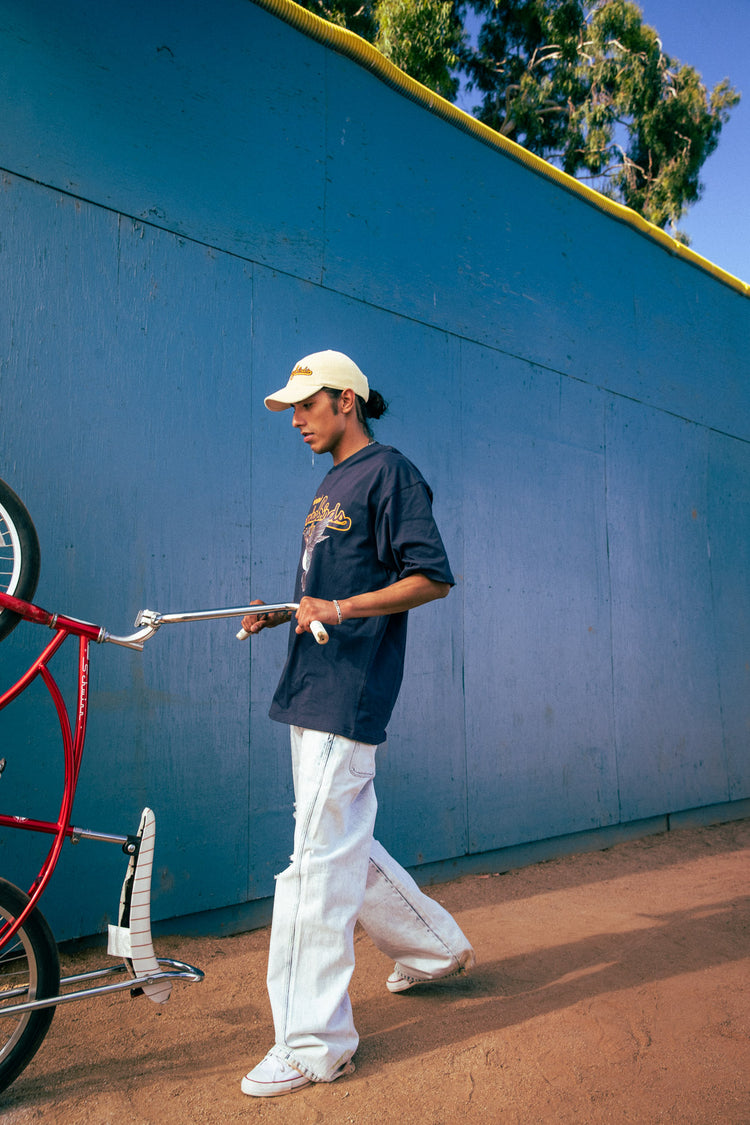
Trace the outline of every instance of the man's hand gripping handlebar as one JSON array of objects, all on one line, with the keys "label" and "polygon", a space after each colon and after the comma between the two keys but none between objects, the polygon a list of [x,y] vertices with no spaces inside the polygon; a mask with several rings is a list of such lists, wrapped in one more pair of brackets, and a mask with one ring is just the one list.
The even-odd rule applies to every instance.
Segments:
[{"label": "man's hand gripping handlebar", "polygon": [[[244,616],[253,616],[263,619],[269,618],[274,614],[282,614],[286,615],[282,620],[288,619],[299,607],[299,603],[290,603],[271,604],[259,604],[251,606]],[[310,631],[318,644],[326,644],[329,639],[328,633],[320,621],[314,620],[310,622]],[[237,634],[237,639],[245,640],[252,634],[243,627]],[[278,624],[282,623],[281,619]]]}]

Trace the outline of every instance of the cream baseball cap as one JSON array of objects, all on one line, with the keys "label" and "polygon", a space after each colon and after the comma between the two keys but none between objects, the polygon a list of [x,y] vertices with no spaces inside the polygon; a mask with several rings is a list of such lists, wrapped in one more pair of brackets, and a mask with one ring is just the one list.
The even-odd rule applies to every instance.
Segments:
[{"label": "cream baseball cap", "polygon": [[311,354],[298,361],[293,370],[285,387],[264,399],[265,406],[272,411],[281,411],[314,395],[324,388],[344,390],[350,388],[366,402],[369,397],[369,383],[359,368],[349,357],[338,351],[327,350]]}]

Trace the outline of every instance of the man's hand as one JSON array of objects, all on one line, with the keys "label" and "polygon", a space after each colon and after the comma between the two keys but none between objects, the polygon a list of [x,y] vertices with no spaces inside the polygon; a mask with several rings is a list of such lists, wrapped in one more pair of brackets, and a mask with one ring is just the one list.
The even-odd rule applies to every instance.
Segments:
[{"label": "man's hand", "polygon": [[[242,627],[246,633],[252,634],[256,634],[266,628],[273,628],[279,625],[283,624],[291,619],[291,613],[288,611],[280,611],[273,613],[268,613],[261,615],[246,615],[242,620]],[[261,605],[265,603],[260,599],[255,599],[249,604],[254,605]]]},{"label": "man's hand", "polygon": [[311,631],[311,625],[314,621],[325,625],[337,625],[340,621],[333,602],[304,596],[295,614],[297,621],[296,632],[300,634]]}]

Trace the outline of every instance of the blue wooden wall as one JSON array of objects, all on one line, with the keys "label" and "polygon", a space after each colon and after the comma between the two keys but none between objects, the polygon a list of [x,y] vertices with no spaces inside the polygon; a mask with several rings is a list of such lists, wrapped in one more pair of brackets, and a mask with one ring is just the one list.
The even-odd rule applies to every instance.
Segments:
[{"label": "blue wooden wall", "polygon": [[[140,607],[174,611],[290,596],[303,514],[327,465],[300,443],[287,415],[270,415],[261,404],[302,354],[328,346],[350,352],[391,404],[378,436],[406,451],[426,473],[458,583],[448,600],[412,614],[408,674],[379,764],[379,835],[407,865],[433,863],[750,797],[750,373],[746,351],[750,305],[745,294],[416,104],[365,70],[247,0],[137,0],[119,11],[89,0],[0,0],[0,101],[3,123],[0,192],[0,475],[24,495],[44,549],[38,603],[127,632]],[[153,913],[163,919],[266,899],[291,847],[291,794],[286,731],[266,719],[286,643],[282,629],[241,647],[232,622],[164,628],[142,655],[106,646],[93,650],[90,736],[74,820],[85,827],[130,832],[144,802],[156,808],[159,831]],[[56,816],[59,772],[52,707],[38,689],[3,716],[1,806],[15,813]],[[101,845],[68,847],[46,909],[60,938],[97,931],[116,910],[121,857]],[[7,683],[47,636],[23,625],[1,646],[0,667]],[[37,843],[10,833],[0,840],[0,870],[27,883]]]}]

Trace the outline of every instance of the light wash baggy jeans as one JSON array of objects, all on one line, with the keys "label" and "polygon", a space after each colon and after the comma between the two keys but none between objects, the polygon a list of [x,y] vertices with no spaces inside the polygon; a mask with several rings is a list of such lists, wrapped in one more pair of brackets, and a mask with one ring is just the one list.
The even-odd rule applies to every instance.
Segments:
[{"label": "light wash baggy jeans", "polygon": [[474,963],[470,944],[450,914],[419,890],[417,884],[372,837],[377,806],[374,788],[376,746],[293,726],[291,738],[295,801],[294,850],[289,867],[276,878],[267,980],[277,1040],[270,1054],[284,1060],[315,1081],[331,1081],[355,1052],[358,1043],[348,991],[354,964],[354,927],[358,918],[377,947],[396,961],[399,970],[409,976],[427,980],[444,976]]}]

